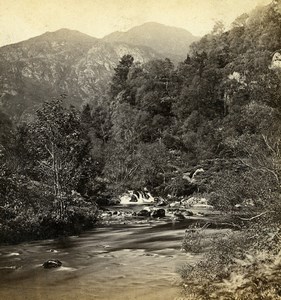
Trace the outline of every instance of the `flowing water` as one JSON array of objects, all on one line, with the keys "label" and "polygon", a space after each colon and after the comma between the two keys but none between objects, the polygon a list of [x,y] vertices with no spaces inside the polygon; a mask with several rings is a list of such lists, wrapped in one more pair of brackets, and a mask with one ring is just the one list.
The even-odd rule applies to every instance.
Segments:
[{"label": "flowing water", "polygon": [[[115,225],[96,228],[81,235],[61,239],[38,241],[0,247],[0,299],[27,300],[42,299],[46,300],[73,299],[85,300],[92,299],[114,299],[118,300],[147,299],[154,300],[159,299],[163,300],[177,299],[180,295],[180,290],[178,286],[180,279],[176,269],[188,261],[194,261],[194,257],[181,251],[181,243],[185,233],[186,224],[158,221],[147,221],[143,224],[127,225]],[[48,259],[58,259],[64,263],[62,267],[55,269],[44,269],[41,264]]]}]

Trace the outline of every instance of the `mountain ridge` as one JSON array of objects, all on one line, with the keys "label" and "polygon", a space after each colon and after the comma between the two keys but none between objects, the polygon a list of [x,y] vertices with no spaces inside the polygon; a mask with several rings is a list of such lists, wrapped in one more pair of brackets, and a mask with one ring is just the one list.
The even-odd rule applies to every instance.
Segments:
[{"label": "mountain ridge", "polygon": [[133,27],[126,31],[117,31],[105,36],[103,40],[111,43],[118,42],[124,42],[129,44],[138,45],[144,45],[149,47],[161,54],[177,62],[181,60],[185,59],[190,46],[192,43],[199,40],[199,37],[194,36],[188,31],[182,28],[165,25],[155,22],[149,22]]},{"label": "mountain ridge", "polygon": [[53,97],[57,97],[61,94],[67,94],[70,104],[80,107],[84,103],[101,101],[106,90],[106,87],[121,57],[126,54],[131,54],[139,63],[144,63],[152,59],[160,58],[159,54],[147,47],[135,46],[129,45],[122,43],[111,44],[76,31],[65,29],[52,32],[47,32],[37,37],[14,44],[4,46],[0,48],[0,108],[15,120],[27,119],[34,113],[34,109],[44,101]]}]

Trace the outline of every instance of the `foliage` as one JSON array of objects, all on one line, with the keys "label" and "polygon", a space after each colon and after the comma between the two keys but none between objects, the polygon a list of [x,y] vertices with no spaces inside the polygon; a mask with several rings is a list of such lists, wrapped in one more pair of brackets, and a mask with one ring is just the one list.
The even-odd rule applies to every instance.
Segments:
[{"label": "foliage", "polygon": [[90,141],[88,136],[87,128],[85,128],[86,119],[84,110],[82,122],[80,120],[80,116],[74,107],[64,108],[61,99],[43,103],[42,108],[37,111],[37,117],[34,122],[28,124],[27,133],[28,137],[26,147],[28,153],[34,160],[34,164],[33,169],[35,170],[36,178],[40,178],[47,185],[53,187],[54,204],[58,209],[60,216],[63,217],[67,204],[66,200],[72,190],[78,190],[86,194],[85,186],[89,177],[94,175],[95,160],[90,154]]},{"label": "foliage", "polygon": [[[86,202],[82,197],[80,201],[74,201],[76,192],[81,192],[87,199],[94,194],[87,195],[91,190],[91,183],[100,172],[100,168],[98,164],[99,157],[92,155],[91,141],[88,134],[89,130],[81,120],[80,113],[72,107],[68,108],[64,107],[62,99],[45,102],[37,112],[37,117],[33,122],[21,125],[16,129],[12,128],[12,123],[7,119],[3,119],[3,129],[1,143],[3,151],[0,160],[0,225],[2,229],[1,242],[10,241],[15,242],[27,238],[39,238],[52,236],[60,234],[65,230],[69,233],[94,223],[97,217],[97,209],[94,203]],[[48,235],[47,228],[49,232],[54,234]],[[52,223],[57,229],[52,228]]]},{"label": "foliage", "polygon": [[214,239],[210,248],[206,250],[202,259],[197,263],[192,265],[188,264],[182,267],[179,271],[185,281],[184,288],[187,297],[194,297],[191,299],[260,299],[280,299],[280,285],[278,281],[280,277],[280,231],[277,227],[273,228],[269,228],[263,225],[263,231],[259,232],[261,223],[259,222],[252,224],[248,230],[241,232],[229,232],[223,236]]}]

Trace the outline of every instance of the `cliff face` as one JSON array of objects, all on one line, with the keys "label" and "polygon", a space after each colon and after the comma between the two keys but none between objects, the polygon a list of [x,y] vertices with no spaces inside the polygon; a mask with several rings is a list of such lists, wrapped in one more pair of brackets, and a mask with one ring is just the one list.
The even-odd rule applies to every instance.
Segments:
[{"label": "cliff face", "polygon": [[125,54],[130,54],[138,61],[143,63],[155,58],[159,58],[159,54],[147,47],[130,45],[123,43],[118,43],[110,44],[86,35],[79,32],[65,29],[62,29],[52,33],[47,33],[29,40],[0,48],[0,108],[16,120],[25,119],[33,113],[40,103],[53,97],[57,97],[62,94],[67,94],[69,103],[79,107],[85,102],[102,101],[106,88],[114,70],[120,58]]}]

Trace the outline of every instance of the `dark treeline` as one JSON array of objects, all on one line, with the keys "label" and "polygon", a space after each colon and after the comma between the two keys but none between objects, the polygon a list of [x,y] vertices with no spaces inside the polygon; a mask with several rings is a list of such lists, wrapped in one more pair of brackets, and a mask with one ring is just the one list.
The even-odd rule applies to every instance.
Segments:
[{"label": "dark treeline", "polygon": [[[25,235],[33,237],[47,237],[67,232],[71,232],[92,226],[97,218],[97,205],[107,204],[128,189],[140,190],[146,187],[157,196],[187,197],[195,193],[206,196],[212,205],[231,212],[237,204],[245,205],[251,203],[251,209],[259,211],[266,209],[278,211],[280,194],[281,68],[274,59],[281,48],[281,16],[277,5],[274,1],[271,5],[257,9],[249,15],[244,14],[234,21],[230,30],[226,31],[219,21],[212,32],[193,45],[186,59],[176,67],[169,59],[156,60],[140,65],[130,54],[122,57],[109,84],[106,100],[99,104],[86,104],[81,111],[73,107],[66,107],[64,101],[65,95],[44,103],[37,111],[33,121],[25,124],[13,124],[5,114],[1,112],[0,153],[0,225],[1,241],[24,239]],[[191,172],[202,167],[205,171],[196,185],[184,178],[184,173]]]}]

